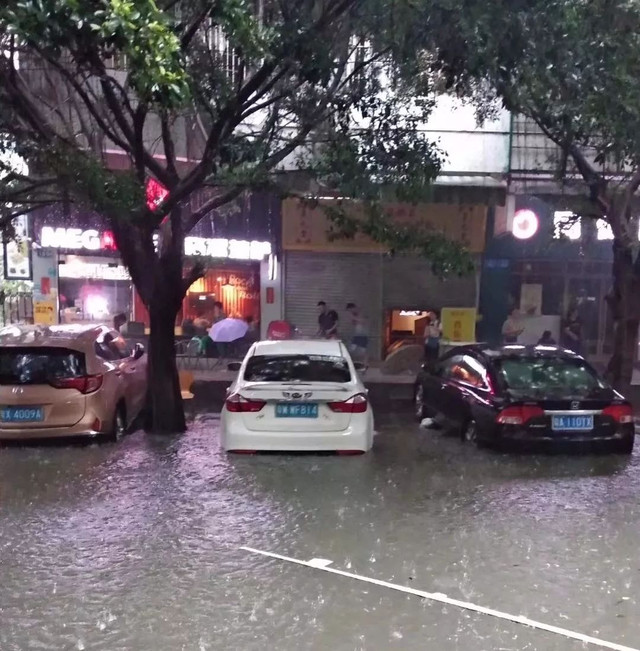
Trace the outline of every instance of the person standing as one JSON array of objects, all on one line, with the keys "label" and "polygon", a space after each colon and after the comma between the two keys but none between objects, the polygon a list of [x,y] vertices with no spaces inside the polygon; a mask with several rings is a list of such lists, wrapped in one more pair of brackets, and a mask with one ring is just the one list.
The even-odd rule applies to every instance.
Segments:
[{"label": "person standing", "polygon": [[524,332],[524,328],[522,325],[520,310],[517,308],[513,308],[503,325],[502,330],[503,342],[505,345],[516,344],[520,335]]},{"label": "person standing", "polygon": [[114,318],[114,329],[120,333],[122,328],[126,325],[127,321],[127,316],[123,313],[118,313]]},{"label": "person standing", "polygon": [[577,308],[573,308],[569,310],[562,332],[561,343],[563,347],[579,355],[583,355],[582,336],[582,323]]},{"label": "person standing", "polygon": [[225,314],[222,302],[216,300],[213,305],[213,312],[212,325],[227,318],[227,315]]},{"label": "person standing", "polygon": [[366,318],[362,315],[359,309],[355,303],[347,303],[346,310],[351,316],[353,331],[351,341],[351,348],[355,355],[357,355],[363,363],[367,363],[368,356],[369,334]]},{"label": "person standing", "polygon": [[435,363],[439,357],[441,333],[442,333],[440,322],[436,312],[431,312],[428,316],[427,324],[425,328],[425,361],[429,363]]},{"label": "person standing", "polygon": [[318,303],[319,312],[318,323],[319,324],[318,335],[323,338],[330,339],[337,338],[338,334],[338,316],[336,311],[328,308],[326,302],[320,300]]}]

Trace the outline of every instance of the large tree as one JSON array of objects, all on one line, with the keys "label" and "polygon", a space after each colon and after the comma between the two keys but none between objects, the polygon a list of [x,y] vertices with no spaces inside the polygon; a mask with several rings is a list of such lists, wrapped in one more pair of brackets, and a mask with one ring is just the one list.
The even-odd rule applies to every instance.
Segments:
[{"label": "large tree", "polygon": [[[174,322],[188,287],[205,272],[199,264],[185,271],[184,238],[199,221],[248,190],[271,186],[275,170],[296,161],[310,170],[322,168],[331,187],[339,188],[344,180],[360,188],[385,187],[384,196],[404,197],[425,187],[438,170],[439,152],[417,129],[431,106],[410,100],[411,81],[401,82],[402,59],[406,54],[406,39],[399,36],[409,2],[378,0],[4,0],[0,10],[0,146],[25,159],[29,174],[7,169],[0,186],[3,226],[16,216],[55,201],[78,202],[107,218],[123,261],[150,315],[149,381],[152,427],[155,431],[182,431],[185,426],[174,355]],[[464,256],[446,264],[447,246],[437,235],[425,233],[418,243],[442,270],[458,270],[469,265]],[[383,241],[389,234],[375,202],[384,193],[369,190],[361,194],[371,208],[365,227]],[[144,188],[152,177],[169,191],[157,207],[147,207]],[[104,153],[106,149],[119,151],[129,164],[124,171],[111,170]],[[206,197],[197,209],[190,209],[190,198],[197,192]]]},{"label": "large tree", "polygon": [[626,0],[499,0],[489,3],[479,0],[456,1],[421,2],[422,12],[416,31],[422,29],[423,52],[429,53],[420,60],[419,68],[443,76],[447,89],[478,98],[481,109],[486,111],[490,97],[498,97],[506,108],[533,121],[557,147],[557,181],[569,195],[583,193],[585,207],[577,211],[580,217],[607,221],[613,233],[612,291],[607,299],[615,325],[614,352],[609,368],[614,384],[625,388],[630,382],[635,358],[640,317],[640,262],[638,235],[640,164],[640,4]]}]

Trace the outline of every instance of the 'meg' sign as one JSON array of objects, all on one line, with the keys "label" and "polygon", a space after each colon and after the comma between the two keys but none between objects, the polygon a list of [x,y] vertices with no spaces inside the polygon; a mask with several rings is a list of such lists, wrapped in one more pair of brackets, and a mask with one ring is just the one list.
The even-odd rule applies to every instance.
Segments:
[{"label": "'meg' sign", "polygon": [[84,230],[77,228],[55,228],[46,226],[41,229],[40,238],[40,244],[44,248],[84,249],[94,251],[103,249],[106,250],[111,250],[115,249],[115,242],[112,232],[106,231],[101,233],[94,229]]},{"label": "'meg' sign", "polygon": [[[260,260],[271,254],[271,244],[267,242],[238,240],[219,238],[185,237],[184,252],[186,256],[203,256],[217,258],[225,258],[243,260]],[[57,248],[71,250],[87,250],[91,251],[116,249],[114,237],[110,231],[100,232],[94,229],[83,230],[76,228],[53,227],[43,226],[40,233],[40,245],[45,248]],[[157,245],[157,235],[154,239]]]}]

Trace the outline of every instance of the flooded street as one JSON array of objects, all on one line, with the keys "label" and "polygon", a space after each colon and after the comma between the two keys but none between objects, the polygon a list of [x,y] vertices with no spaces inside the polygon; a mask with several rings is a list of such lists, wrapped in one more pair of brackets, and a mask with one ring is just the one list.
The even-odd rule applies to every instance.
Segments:
[{"label": "flooded street", "polygon": [[240,550],[245,545],[299,559],[330,558],[333,567],[520,615],[632,647],[640,645],[640,499],[640,456],[517,456],[481,451],[416,427],[407,419],[382,422],[373,453],[359,457],[305,456],[227,456],[218,450],[218,419],[200,415],[189,433],[173,440],[136,433],[118,444],[0,449],[0,649],[206,651],[213,649],[318,649],[537,650],[552,651],[593,648],[557,635]]}]

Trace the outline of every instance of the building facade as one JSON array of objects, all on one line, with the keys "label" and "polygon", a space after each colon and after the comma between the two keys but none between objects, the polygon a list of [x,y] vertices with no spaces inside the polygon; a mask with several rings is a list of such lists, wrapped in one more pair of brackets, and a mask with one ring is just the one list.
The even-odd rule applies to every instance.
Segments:
[{"label": "building facade", "polygon": [[[268,317],[280,300],[281,287],[276,282],[279,267],[280,201],[271,194],[245,196],[223,212],[216,213],[201,221],[185,240],[185,265],[189,266],[196,261],[205,261],[206,274],[189,288],[177,319],[177,326],[185,319],[206,316],[212,311],[214,302],[220,301],[228,314],[242,318],[251,317],[262,324],[264,307]],[[101,216],[78,209],[55,206],[35,211],[31,216],[31,236],[36,258],[55,259],[55,279],[46,279],[44,292],[42,278],[37,277],[39,265],[34,265],[34,283],[40,301],[55,305],[55,322],[92,321],[110,320],[116,313],[123,313],[132,321],[147,327],[149,323],[147,311],[136,291],[117,251],[112,233]]]}]

